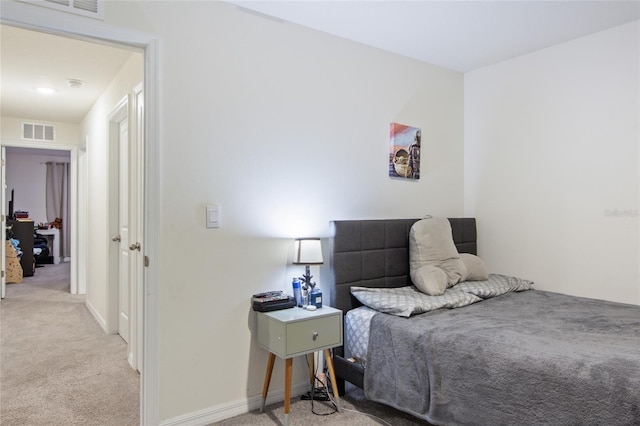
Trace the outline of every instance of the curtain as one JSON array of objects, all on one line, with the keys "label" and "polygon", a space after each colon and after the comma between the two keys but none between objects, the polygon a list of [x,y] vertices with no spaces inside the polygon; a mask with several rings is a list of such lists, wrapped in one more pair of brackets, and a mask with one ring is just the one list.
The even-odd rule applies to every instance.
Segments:
[{"label": "curtain", "polygon": [[62,227],[59,233],[61,239],[60,243],[61,255],[64,259],[70,257],[70,218],[69,179],[69,163],[59,162],[46,162],[46,207],[47,221],[51,223],[58,218],[62,219]]}]

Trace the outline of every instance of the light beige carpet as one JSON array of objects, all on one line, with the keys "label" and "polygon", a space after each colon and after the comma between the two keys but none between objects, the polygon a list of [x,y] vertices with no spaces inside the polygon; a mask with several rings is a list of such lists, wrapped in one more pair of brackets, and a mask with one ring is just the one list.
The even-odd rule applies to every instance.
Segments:
[{"label": "light beige carpet", "polygon": [[[311,401],[293,397],[289,417],[290,426],[303,425],[312,425],[361,426],[388,425],[397,426],[429,426],[428,422],[422,420],[384,405],[369,401],[365,398],[363,390],[347,385],[347,393],[341,400],[342,411],[338,413],[334,412],[333,405],[328,402],[319,402],[315,401],[312,408]],[[281,426],[285,424],[283,409],[283,403],[268,405],[262,414],[257,410],[215,423],[216,426],[242,426],[246,425],[265,426]]]},{"label": "light beige carpet", "polygon": [[58,265],[47,265],[37,268],[34,276],[25,278],[22,284],[7,284],[6,298],[0,302],[0,420],[1,426],[78,425],[110,425],[126,426],[139,424],[139,374],[131,369],[126,358],[126,343],[117,335],[106,335],[85,306],[85,296],[69,295],[69,262]]},{"label": "light beige carpet", "polygon": [[[118,335],[106,335],[86,308],[84,296],[69,295],[69,263],[37,268],[34,277],[27,277],[23,284],[7,284],[7,297],[0,302],[0,425],[5,426],[50,426],[60,425],[131,426],[139,424],[139,376],[127,364],[125,343]],[[290,425],[309,425],[314,424],[356,426],[382,425],[405,426],[424,426],[429,424],[400,411],[367,400],[360,389],[349,387],[347,395],[341,401],[343,412],[331,414],[332,408],[327,402],[314,402],[314,413],[310,402],[296,398],[291,401]],[[267,406],[264,413],[255,411],[218,422],[223,426],[259,426],[284,425],[283,403]]]}]

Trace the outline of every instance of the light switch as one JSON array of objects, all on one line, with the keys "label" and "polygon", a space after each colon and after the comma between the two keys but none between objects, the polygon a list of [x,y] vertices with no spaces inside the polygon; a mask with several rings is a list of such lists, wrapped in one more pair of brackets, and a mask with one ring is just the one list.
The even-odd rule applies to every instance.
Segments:
[{"label": "light switch", "polygon": [[206,228],[221,228],[221,211],[220,206],[214,204],[212,205],[206,205]]}]

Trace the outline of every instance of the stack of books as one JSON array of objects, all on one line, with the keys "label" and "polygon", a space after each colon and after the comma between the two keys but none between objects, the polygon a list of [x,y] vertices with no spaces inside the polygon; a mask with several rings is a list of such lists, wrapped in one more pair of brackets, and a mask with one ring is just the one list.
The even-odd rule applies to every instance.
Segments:
[{"label": "stack of books", "polygon": [[269,291],[261,293],[254,294],[252,298],[253,307],[253,311],[264,312],[290,308],[296,306],[295,298],[281,291]]}]

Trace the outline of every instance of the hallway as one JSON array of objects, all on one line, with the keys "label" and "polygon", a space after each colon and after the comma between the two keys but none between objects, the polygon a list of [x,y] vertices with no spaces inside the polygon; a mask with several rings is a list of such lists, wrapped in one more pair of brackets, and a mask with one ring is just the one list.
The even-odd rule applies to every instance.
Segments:
[{"label": "hallway", "polygon": [[84,295],[69,294],[69,262],[56,265],[45,265],[36,269],[34,276],[25,278],[22,284],[7,284],[6,297],[0,303],[0,422],[3,426],[26,425],[32,426],[47,425],[112,425],[133,426],[139,424],[139,374],[130,368],[126,358],[126,343],[117,335],[106,335],[86,308]]}]

